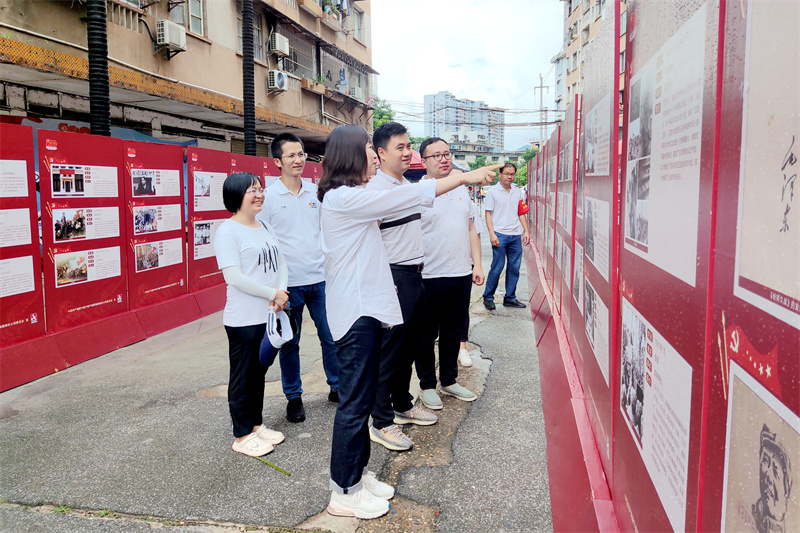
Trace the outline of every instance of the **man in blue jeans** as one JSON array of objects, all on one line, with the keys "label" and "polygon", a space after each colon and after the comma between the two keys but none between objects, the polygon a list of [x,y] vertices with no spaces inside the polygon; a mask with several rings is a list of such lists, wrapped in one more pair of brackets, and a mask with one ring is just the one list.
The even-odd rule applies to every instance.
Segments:
[{"label": "man in blue jeans", "polygon": [[518,215],[520,201],[524,201],[524,192],[513,183],[518,168],[512,163],[506,163],[502,169],[498,185],[492,187],[486,195],[484,208],[487,227],[493,254],[491,266],[487,278],[485,290],[483,294],[484,306],[489,310],[495,310],[494,295],[507,257],[508,258],[503,305],[507,307],[526,308],[525,304],[518,301],[515,294],[522,257],[522,247],[529,244],[530,239],[526,215]]},{"label": "man in blue jeans", "polygon": [[315,185],[301,179],[306,159],[301,139],[292,134],[285,133],[277,136],[272,142],[271,149],[274,161],[281,171],[280,179],[265,189],[264,208],[256,217],[272,226],[277,236],[289,269],[289,305],[297,326],[297,334],[280,348],[279,359],[283,391],[288,401],[286,418],[291,422],[303,422],[306,417],[301,395],[303,391],[300,372],[299,341],[301,333],[303,311],[306,306],[316,327],[322,350],[323,365],[330,391],[328,397],[331,402],[338,403],[338,373],[337,350],[329,329],[325,305],[324,258],[321,247],[320,220],[320,206]]}]

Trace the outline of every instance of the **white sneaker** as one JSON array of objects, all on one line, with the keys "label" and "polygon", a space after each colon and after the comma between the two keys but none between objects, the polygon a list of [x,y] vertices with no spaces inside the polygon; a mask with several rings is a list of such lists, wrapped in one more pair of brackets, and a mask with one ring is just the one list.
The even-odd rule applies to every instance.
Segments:
[{"label": "white sneaker", "polygon": [[235,451],[253,457],[259,457],[267,454],[273,451],[274,447],[272,444],[258,438],[255,433],[248,434],[241,442],[234,441],[232,448]]},{"label": "white sneaker", "polygon": [[395,492],[394,488],[389,485],[378,480],[375,473],[371,471],[367,471],[362,477],[363,486],[375,497],[387,500],[391,499],[394,496]]},{"label": "white sneaker", "polygon": [[330,502],[327,508],[327,512],[333,516],[348,517],[355,517],[361,519],[370,519],[379,517],[385,514],[389,511],[390,504],[387,500],[374,496],[364,485],[362,488],[354,493],[350,494],[339,494],[338,492],[332,491]]},{"label": "white sneaker", "polygon": [[267,428],[265,425],[261,425],[259,429],[255,433],[258,438],[273,445],[279,444],[285,440],[284,434],[278,431]]},{"label": "white sneaker", "polygon": [[460,349],[458,356],[458,362],[464,367],[471,367],[473,363],[469,354],[468,350],[464,349]]}]

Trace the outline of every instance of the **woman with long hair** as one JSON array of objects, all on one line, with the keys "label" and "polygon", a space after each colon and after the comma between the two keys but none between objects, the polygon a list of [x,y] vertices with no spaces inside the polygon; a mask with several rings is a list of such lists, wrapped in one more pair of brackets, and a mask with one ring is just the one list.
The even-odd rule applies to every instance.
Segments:
[{"label": "woman with long hair", "polygon": [[375,153],[368,133],[359,125],[338,126],[327,138],[322,177],[318,185],[318,197],[321,202],[322,245],[325,258],[326,304],[330,329],[338,348],[340,398],[334,422],[331,459],[331,496],[328,513],[338,516],[353,516],[364,519],[380,517],[388,511],[394,488],[378,480],[367,467],[370,454],[368,419],[374,403],[378,374],[382,328],[402,324],[402,315],[378,224],[379,220],[415,207],[432,205],[434,197],[464,184],[490,184],[499,165],[437,180],[428,180],[391,190],[368,190],[363,187],[369,177],[375,174]]},{"label": "woman with long hair", "polygon": [[214,247],[218,265],[222,272],[227,286],[227,297],[223,315],[223,322],[229,342],[230,376],[228,390],[228,399],[235,440],[232,446],[234,451],[251,456],[263,456],[285,439],[282,433],[268,428],[261,423],[264,394],[264,380],[269,364],[265,366],[259,361],[260,347],[265,334],[267,318],[270,308],[276,311],[284,310],[288,302],[288,272],[284,258],[278,247],[278,240],[270,226],[256,220],[255,216],[262,210],[264,198],[263,186],[259,177],[250,173],[238,172],[228,176],[223,185],[223,203],[232,216],[220,225],[215,236]]}]

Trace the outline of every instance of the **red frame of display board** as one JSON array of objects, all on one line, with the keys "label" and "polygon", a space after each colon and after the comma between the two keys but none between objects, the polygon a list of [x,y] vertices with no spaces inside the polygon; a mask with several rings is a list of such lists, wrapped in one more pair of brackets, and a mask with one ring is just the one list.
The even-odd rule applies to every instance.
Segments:
[{"label": "red frame of display board", "polygon": [[[37,134],[40,163],[40,186],[42,210],[42,238],[44,253],[44,279],[47,325],[48,332],[60,331],[78,326],[128,310],[126,255],[124,251],[126,247],[127,231],[122,222],[124,218],[122,196],[123,176],[121,156],[122,141],[118,139],[64,132],[42,131]],[[88,209],[86,208],[117,208],[118,224],[118,235],[92,239],[70,240],[56,244],[54,233],[54,210]],[[111,167],[116,173],[116,196],[72,196],[54,197],[53,188],[52,169],[57,165]],[[74,283],[68,282],[63,287],[56,287],[56,255],[78,253],[118,247],[119,275],[100,279]],[[82,187],[98,181],[87,176]],[[74,179],[77,190],[79,177],[76,172]],[[91,261],[90,254],[84,259],[88,265]],[[86,220],[86,226],[92,225],[92,220]],[[105,186],[111,186],[110,177]],[[79,256],[75,259],[79,261],[84,256]]]},{"label": "red frame of display board", "polygon": [[[712,221],[712,240],[709,246],[711,258],[709,309],[705,326],[705,385],[702,445],[703,453],[700,460],[699,499],[697,517],[698,531],[720,531],[723,514],[727,504],[722,495],[727,489],[730,500],[735,500],[736,483],[726,479],[725,460],[731,463],[730,468],[752,466],[757,457],[731,459],[731,443],[726,443],[729,426],[729,402],[735,410],[739,403],[731,397],[731,367],[737,362],[764,392],[796,417],[800,414],[800,331],[764,309],[735,295],[737,242],[740,229],[739,206],[744,171],[741,167],[743,128],[746,123],[743,87],[747,86],[745,57],[758,61],[747,48],[750,3],[723,2],[720,7],[720,24],[719,71],[725,74],[718,79],[717,115],[719,136],[715,152],[714,210]],[[747,434],[756,440],[762,420]],[[780,97],[765,103],[776,111]],[[756,488],[759,478],[748,475]],[[787,532],[797,525],[796,514],[794,525],[786,524]],[[773,426],[779,438],[786,434]],[[726,523],[727,531],[739,526]],[[725,450],[725,454],[707,452],[711,450]],[[769,143],[778,145],[774,136]],[[768,366],[775,372],[763,371]],[[760,185],[767,190],[767,182]]]},{"label": "red frame of display board", "polygon": [[[651,4],[636,0],[628,4],[628,24],[626,52],[626,89],[624,110],[621,185],[619,253],[620,292],[631,307],[626,307],[621,299],[619,337],[624,336],[625,311],[640,327],[647,322],[647,364],[651,362],[651,350],[677,354],[676,364],[670,365],[670,378],[656,373],[658,380],[679,379],[679,369],[687,366],[692,375],[684,385],[691,386],[691,394],[671,404],[664,399],[656,404],[662,409],[681,409],[688,400],[686,422],[685,501],[676,503],[683,511],[673,509],[673,519],[683,522],[683,530],[693,530],[697,527],[699,462],[703,455],[700,436],[704,393],[704,355],[713,181],[716,97],[716,45],[719,28],[719,6],[714,0],[701,5],[686,1]],[[702,35],[704,53],[698,57],[702,60],[699,88],[703,101],[699,123],[702,131],[697,162],[697,190],[696,233],[695,261],[694,286],[639,255],[626,246],[626,230],[628,174],[637,162],[645,159],[654,160],[649,151],[632,163],[628,161],[632,88],[641,80],[644,88],[647,75],[655,79],[653,113],[670,114],[668,92],[662,93],[661,70],[681,58],[683,63],[668,77],[672,83],[693,75],[686,59],[690,53],[687,39],[674,39],[672,45],[687,47],[686,56],[664,50],[670,39],[689,26],[701,9],[706,9]],[[620,407],[621,391],[615,397],[615,433],[613,490],[615,505],[622,529],[637,527],[647,530],[665,530],[674,527],[655,485],[667,485],[666,476],[651,476],[645,464],[645,443],[632,435],[627,416]],[[643,254],[653,252],[653,261],[665,262],[664,256],[678,257],[675,249],[663,250],[657,259],[658,245],[654,240],[653,222],[667,224],[663,219],[653,219],[655,211],[651,200],[646,222],[650,230]],[[669,461],[683,454],[678,445],[669,444],[670,456],[651,450],[657,461]],[[653,172],[662,172],[660,162],[649,166],[647,187],[662,184],[662,173],[650,180]],[[685,246],[690,242],[678,234],[674,222],[669,228],[672,241]],[[645,365],[646,392],[655,393],[650,367]],[[615,354],[619,370],[623,368],[624,338]],[[680,200],[680,209],[690,209],[692,197],[684,194]],[[670,394],[680,394],[674,383],[666,386]],[[642,189],[637,181],[633,194],[639,195]],[[641,140],[636,143],[637,150],[646,144]],[[701,37],[696,31],[688,34],[693,38]],[[681,223],[692,216],[681,215]],[[674,496],[665,501],[673,506]],[[683,89],[681,99],[690,93]],[[658,440],[651,436],[654,447]],[[672,439],[681,439],[672,432]]]},{"label": "red frame of display board", "polygon": [[0,136],[3,140],[0,156],[2,160],[24,161],[27,175],[27,194],[23,196],[0,198],[0,209],[26,209],[30,212],[28,219],[30,243],[0,248],[0,259],[5,260],[27,257],[31,258],[33,282],[33,290],[0,298],[0,342],[4,347],[44,335],[46,328],[43,291],[41,280],[41,259],[38,235],[38,220],[36,198],[36,178],[34,160],[33,131],[29,126],[20,126],[0,123]]}]

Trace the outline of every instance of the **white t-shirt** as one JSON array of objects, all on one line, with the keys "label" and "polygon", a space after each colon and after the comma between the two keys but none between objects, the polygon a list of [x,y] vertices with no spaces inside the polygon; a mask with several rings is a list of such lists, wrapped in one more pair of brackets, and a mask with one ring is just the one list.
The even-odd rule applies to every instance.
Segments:
[{"label": "white t-shirt", "polygon": [[403,319],[385,248],[377,222],[383,218],[421,205],[431,206],[435,195],[435,183],[430,179],[418,185],[410,185],[383,191],[356,187],[341,186],[326,193],[321,209],[322,247],[325,257],[326,306],[329,326],[334,340],[340,340],[361,316],[370,316],[389,326],[401,324]]},{"label": "white t-shirt", "polygon": [[424,245],[424,268],[422,274],[423,279],[464,276],[472,273],[472,267],[470,249],[469,226],[470,219],[477,214],[477,209],[470,199],[466,187],[460,186],[435,198],[433,208],[423,208],[421,221]]},{"label": "white t-shirt", "polygon": [[288,267],[289,277],[289,287],[293,287],[316,284],[324,281],[324,257],[321,247],[320,216],[320,205],[316,195],[317,189],[316,185],[303,180],[301,189],[298,195],[293,194],[281,181],[277,181],[265,189],[265,199],[262,211],[256,215],[257,219],[266,222],[276,233]]},{"label": "white t-shirt", "polygon": [[524,199],[524,193],[520,188],[513,184],[507,192],[499,183],[491,188],[486,195],[484,210],[492,212],[492,220],[494,232],[506,235],[523,235],[523,228],[519,218],[518,211],[519,201]]},{"label": "white t-shirt", "polygon": [[[267,287],[278,288],[279,284],[278,270],[279,264],[279,242],[271,227],[266,228],[260,224],[258,228],[251,228],[229,219],[220,225],[215,235],[214,248],[219,269],[238,265],[243,275]],[[240,327],[266,323],[270,300],[244,293],[228,284],[226,304],[223,313],[223,324],[227,326]]]},{"label": "white t-shirt", "polygon": [[[407,265],[417,265],[423,261],[424,248],[420,223],[421,213],[419,206],[415,206],[401,212],[391,214],[387,213],[382,217],[380,226],[381,234],[390,264]],[[398,180],[379,170],[366,186],[366,190],[395,190],[400,187],[411,184],[404,178]]]}]

